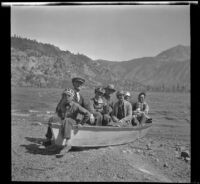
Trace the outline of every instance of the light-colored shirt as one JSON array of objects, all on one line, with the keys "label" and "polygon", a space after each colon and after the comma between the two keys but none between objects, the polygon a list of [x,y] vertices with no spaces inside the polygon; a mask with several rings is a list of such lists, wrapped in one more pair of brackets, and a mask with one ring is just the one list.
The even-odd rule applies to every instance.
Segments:
[{"label": "light-colored shirt", "polygon": [[136,105],[136,112],[138,110],[143,112],[147,115],[149,111],[149,107],[147,103],[146,102],[140,103],[142,102],[137,102]]},{"label": "light-colored shirt", "polygon": [[80,100],[80,96],[79,92],[75,92],[75,101],[79,102]]}]

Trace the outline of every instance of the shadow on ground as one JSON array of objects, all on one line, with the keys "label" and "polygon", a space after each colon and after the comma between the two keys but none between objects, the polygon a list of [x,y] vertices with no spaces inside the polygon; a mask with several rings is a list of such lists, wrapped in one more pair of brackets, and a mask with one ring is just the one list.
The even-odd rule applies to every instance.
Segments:
[{"label": "shadow on ground", "polygon": [[25,147],[28,153],[32,154],[47,155],[54,155],[59,153],[61,149],[57,149],[57,148],[55,149],[51,147],[52,148],[46,147],[47,148],[43,147],[45,148],[40,148],[41,145],[34,144],[31,144],[27,145],[21,145],[19,146]]},{"label": "shadow on ground", "polygon": [[[59,153],[62,148],[55,147],[53,146],[45,147],[41,148],[42,142],[46,140],[43,138],[26,137],[25,138],[26,140],[35,144],[24,145],[20,145],[26,148],[28,153],[34,154],[49,155],[53,155]],[[73,147],[68,151],[71,152],[79,152],[83,151],[90,150],[98,149],[107,147],[109,146],[103,146],[99,147]]]},{"label": "shadow on ground", "polygon": [[25,137],[26,140],[33,143],[33,144],[24,145],[20,145],[20,146],[25,147],[28,153],[33,154],[48,155],[54,155],[59,153],[61,149],[62,148],[60,148],[53,146],[46,147],[42,146],[42,142],[46,139],[39,138],[27,137]]},{"label": "shadow on ground", "polygon": [[32,142],[38,144],[42,144],[43,140],[44,141],[46,140],[43,138],[39,138],[29,137],[25,137],[26,140],[30,142]]}]

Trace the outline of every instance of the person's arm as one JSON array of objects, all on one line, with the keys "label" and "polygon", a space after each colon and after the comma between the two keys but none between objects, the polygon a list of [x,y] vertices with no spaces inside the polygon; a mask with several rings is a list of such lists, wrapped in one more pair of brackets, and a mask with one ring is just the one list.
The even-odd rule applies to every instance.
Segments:
[{"label": "person's arm", "polygon": [[116,116],[116,108],[117,108],[115,104],[113,110],[111,113],[111,117],[113,121],[114,122],[118,122],[119,120]]},{"label": "person's arm", "polygon": [[56,108],[56,112],[57,116],[63,120],[65,117],[64,104],[63,106],[62,100],[63,99],[61,99],[58,104]]},{"label": "person's arm", "polygon": [[81,122],[79,123],[84,124],[89,120],[91,114],[88,110],[83,107],[79,105],[77,107],[78,112],[84,116]]},{"label": "person's arm", "polygon": [[89,100],[89,101],[87,110],[91,113],[93,114],[95,111],[94,107],[94,103],[92,99]]},{"label": "person's arm", "polygon": [[148,115],[149,110],[149,106],[146,102],[144,105],[145,105],[144,114],[147,115]]}]

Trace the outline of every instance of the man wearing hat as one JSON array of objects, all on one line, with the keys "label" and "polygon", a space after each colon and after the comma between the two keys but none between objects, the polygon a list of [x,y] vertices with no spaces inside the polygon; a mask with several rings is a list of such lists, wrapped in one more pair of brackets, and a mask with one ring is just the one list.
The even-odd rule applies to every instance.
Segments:
[{"label": "man wearing hat", "polygon": [[[73,89],[74,89],[75,94],[73,99],[75,103],[76,102],[77,103],[88,110],[89,110],[88,105],[89,104],[86,104],[84,99],[82,95],[81,96],[80,91],[85,82],[85,80],[79,77],[74,77],[76,78],[72,78]],[[62,97],[56,108],[56,111],[61,111],[60,106],[60,105],[62,102]],[[82,118],[80,115],[79,118]]]},{"label": "man wearing hat", "polygon": [[[105,107],[107,112],[107,117],[109,117],[111,121],[111,114],[111,113],[113,109],[114,103],[114,101],[111,95],[115,93],[113,92],[117,91],[114,89],[114,85],[112,84],[107,85],[109,86],[104,87],[105,92],[103,96],[104,98],[105,103],[106,101],[107,106]],[[103,125],[108,125],[106,124],[108,123],[103,121]]]},{"label": "man wearing hat", "polygon": [[118,100],[114,105],[113,110],[111,116],[113,121],[115,125],[120,126],[129,126],[131,125],[132,115],[132,107],[130,103],[131,102],[129,102],[125,100],[124,99],[124,92],[125,91],[121,90],[116,93],[116,96]]},{"label": "man wearing hat", "polygon": [[74,89],[75,94],[74,97],[74,101],[80,104],[81,106],[86,108],[87,107],[86,105],[83,97],[80,93],[80,91],[82,87],[85,82],[85,80],[79,77],[74,77],[76,78],[72,78],[72,82]]},{"label": "man wearing hat", "polygon": [[125,91],[124,98],[126,100],[130,102],[130,99],[131,95],[129,91]]},{"label": "man wearing hat", "polygon": [[[73,89],[67,88],[63,91],[62,96],[63,99],[60,107],[60,111],[57,111],[57,112],[58,117],[62,120],[62,129],[63,138],[67,140],[65,142],[71,138],[71,131],[72,125],[80,123],[81,124],[85,124],[89,119],[91,113],[87,110],[81,106],[77,103],[76,104],[73,100],[75,93]],[[46,136],[50,141],[52,137],[52,133],[51,130],[48,129]],[[78,119],[77,118],[78,113],[82,114],[83,115],[83,119],[82,120]],[[53,118],[50,118],[49,123],[49,128],[51,125],[52,121],[54,121]],[[62,153],[64,151],[63,149]]]},{"label": "man wearing hat", "polygon": [[91,98],[90,101],[90,112],[94,115],[95,121],[95,125],[100,126],[104,125],[102,123],[104,120],[105,124],[108,124],[110,117],[107,115],[105,105],[106,107],[106,103],[104,102],[103,95],[105,91],[103,88],[99,87],[95,89],[95,97]]}]

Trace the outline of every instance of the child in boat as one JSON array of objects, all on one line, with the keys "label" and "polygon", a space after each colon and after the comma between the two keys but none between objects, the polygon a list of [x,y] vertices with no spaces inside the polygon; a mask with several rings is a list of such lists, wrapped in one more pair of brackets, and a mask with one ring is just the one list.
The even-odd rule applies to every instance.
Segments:
[{"label": "child in boat", "polygon": [[146,120],[152,120],[148,115],[149,110],[149,106],[145,100],[146,94],[145,92],[141,92],[138,96],[138,102],[136,102],[133,108],[133,115],[132,124],[143,125],[148,121]]},{"label": "child in boat", "polygon": [[131,102],[129,102],[125,100],[124,101],[124,96],[125,94],[123,90],[116,92],[116,96],[118,100],[114,105],[113,110],[111,116],[114,123],[113,124],[113,125],[122,126],[133,126],[131,125],[132,113],[132,107],[130,103]]},{"label": "child in boat", "polygon": [[[90,103],[89,108],[90,106],[90,111],[94,116],[95,120],[94,124],[98,126],[102,126],[102,125],[108,124],[108,121],[109,122],[111,118],[110,117],[107,113],[108,113],[107,110],[107,105],[104,100],[103,97],[103,95],[105,91],[103,88],[99,87],[95,89],[95,97],[94,97],[90,99]],[[104,124],[103,123],[104,121]]]}]

